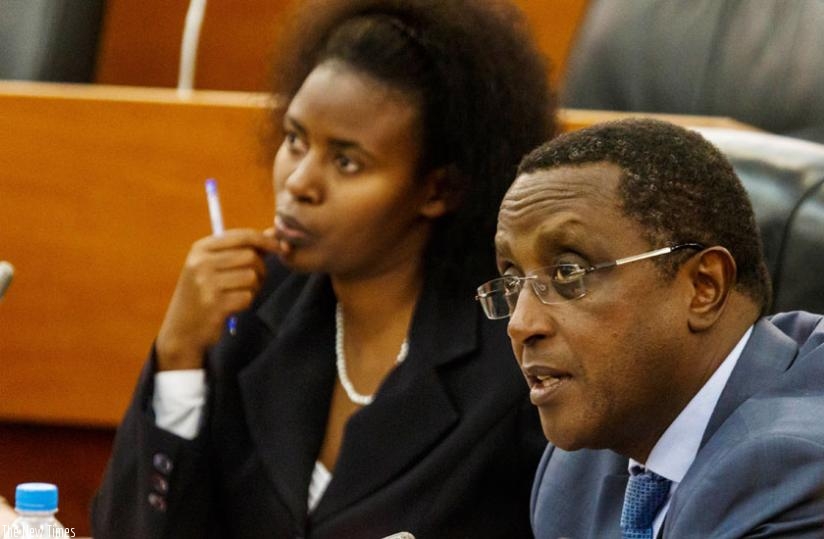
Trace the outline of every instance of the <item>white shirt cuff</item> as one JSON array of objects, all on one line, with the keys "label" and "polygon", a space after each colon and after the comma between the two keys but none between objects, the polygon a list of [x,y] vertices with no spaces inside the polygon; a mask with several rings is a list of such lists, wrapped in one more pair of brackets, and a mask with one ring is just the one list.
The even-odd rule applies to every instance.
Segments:
[{"label": "white shirt cuff", "polygon": [[194,370],[176,370],[159,372],[155,374],[154,392],[152,400],[156,426],[188,440],[194,439],[199,431],[202,412],[206,398],[205,370],[201,369]]}]

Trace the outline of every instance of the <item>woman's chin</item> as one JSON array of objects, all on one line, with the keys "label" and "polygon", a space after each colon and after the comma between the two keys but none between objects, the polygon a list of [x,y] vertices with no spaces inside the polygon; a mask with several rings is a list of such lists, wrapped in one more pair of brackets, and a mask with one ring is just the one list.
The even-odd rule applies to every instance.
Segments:
[{"label": "woman's chin", "polygon": [[278,256],[282,264],[291,271],[298,273],[323,272],[327,269],[316,260],[312,260],[307,253],[300,249],[293,249],[285,253],[279,253]]}]

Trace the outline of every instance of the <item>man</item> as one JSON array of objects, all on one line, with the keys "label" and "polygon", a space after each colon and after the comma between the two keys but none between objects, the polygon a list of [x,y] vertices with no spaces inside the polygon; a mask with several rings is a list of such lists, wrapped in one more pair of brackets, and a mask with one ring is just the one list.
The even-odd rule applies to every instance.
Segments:
[{"label": "man", "polygon": [[750,202],[731,166],[717,150],[697,134],[661,121],[627,120],[594,126],[558,137],[525,157],[500,209],[496,242],[500,278],[480,286],[477,295],[489,318],[509,318],[508,332],[550,443],[539,468],[532,496],[532,524],[537,538],[565,537],[824,537],[824,321],[821,316],[798,312],[762,318],[770,302],[770,283]]}]

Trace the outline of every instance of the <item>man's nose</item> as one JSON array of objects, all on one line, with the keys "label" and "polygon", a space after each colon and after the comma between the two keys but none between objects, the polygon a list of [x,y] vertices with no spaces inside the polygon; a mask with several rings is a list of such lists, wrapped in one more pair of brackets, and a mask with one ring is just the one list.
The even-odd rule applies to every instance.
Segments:
[{"label": "man's nose", "polygon": [[550,336],[553,332],[554,328],[550,310],[540,300],[531,288],[530,283],[525,283],[519,293],[508,322],[508,334],[514,345],[519,346],[524,346],[536,340]]}]

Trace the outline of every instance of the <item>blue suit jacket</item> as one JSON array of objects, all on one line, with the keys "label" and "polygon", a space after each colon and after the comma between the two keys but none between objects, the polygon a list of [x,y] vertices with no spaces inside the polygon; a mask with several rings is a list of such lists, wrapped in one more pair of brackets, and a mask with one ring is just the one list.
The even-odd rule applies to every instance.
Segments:
[{"label": "blue suit jacket", "polygon": [[[674,494],[661,532],[664,538],[824,537],[824,317],[796,311],[760,320],[731,375],[707,427],[697,457]],[[627,458],[607,450],[564,451],[551,445],[546,450],[537,473],[531,500],[532,525],[537,539],[620,537],[620,515],[627,478]]]}]

